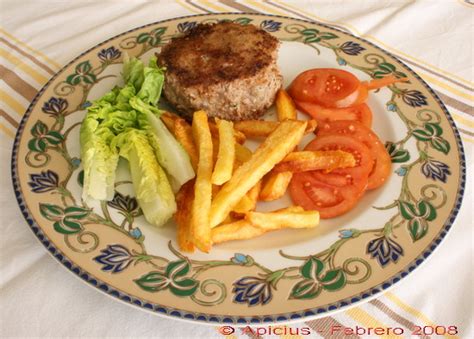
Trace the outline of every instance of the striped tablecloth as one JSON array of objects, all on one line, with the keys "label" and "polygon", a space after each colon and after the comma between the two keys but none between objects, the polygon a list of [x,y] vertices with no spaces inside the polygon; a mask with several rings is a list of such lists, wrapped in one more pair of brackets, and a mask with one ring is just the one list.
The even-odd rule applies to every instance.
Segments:
[{"label": "striped tablecloth", "polygon": [[[66,337],[112,337],[223,338],[217,328],[186,323],[160,318],[118,303],[81,283],[48,256],[26,225],[16,205],[9,174],[12,141],[23,114],[36,93],[59,68],[84,50],[107,38],[137,26],[164,19],[187,15],[217,12],[258,12],[296,17],[325,23],[362,37],[388,50],[410,66],[433,87],[450,111],[461,133],[465,145],[469,174],[472,164],[472,146],[474,142],[473,94],[473,38],[474,6],[471,0],[408,1],[404,0],[380,1],[371,0],[361,1],[254,1],[248,0],[194,1],[188,0],[172,1],[62,1],[0,0],[0,70],[1,198],[0,337]],[[467,191],[461,211],[450,235],[428,262],[392,290],[369,302],[332,316],[304,323],[288,325],[294,331],[305,327],[312,330],[312,337],[331,337],[328,332],[316,333],[332,325],[351,327],[402,327],[407,334],[417,326],[457,326],[458,334],[451,337],[474,338],[472,302],[472,219],[472,181],[468,174]],[[238,331],[226,338],[260,337],[255,334]],[[284,338],[304,338],[304,333],[294,336],[280,336]]]}]

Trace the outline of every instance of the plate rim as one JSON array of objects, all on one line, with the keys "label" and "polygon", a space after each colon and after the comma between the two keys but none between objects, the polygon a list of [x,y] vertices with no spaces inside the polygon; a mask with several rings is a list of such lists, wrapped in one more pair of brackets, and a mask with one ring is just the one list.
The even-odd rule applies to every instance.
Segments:
[{"label": "plate rim", "polygon": [[[385,291],[391,288],[426,261],[446,237],[454,223],[461,207],[464,196],[466,181],[466,170],[464,146],[457,127],[450,113],[442,101],[434,91],[418,74],[392,53],[363,38],[334,26],[316,21],[303,19],[287,16],[262,13],[238,12],[220,12],[180,16],[153,22],[135,27],[104,40],[82,52],[59,69],[38,92],[31,102],[21,120],[14,139],[11,156],[11,176],[13,188],[18,205],[23,216],[36,238],[47,250],[53,257],[78,278],[114,299],[164,317],[195,323],[210,325],[222,324],[240,326],[297,322],[324,317],[351,308],[375,298]],[[248,16],[278,18],[313,24],[343,33],[363,42],[393,58],[407,69],[424,87],[433,97],[442,110],[447,119],[452,130],[459,152],[459,183],[453,207],[444,224],[434,238],[418,256],[392,276],[375,286],[339,301],[314,308],[284,313],[252,316],[236,315],[231,316],[220,314],[187,311],[169,306],[165,306],[135,297],[102,281],[79,266],[75,264],[53,244],[31,214],[22,193],[18,175],[18,149],[25,125],[35,105],[43,93],[56,78],[67,68],[84,55],[114,39],[140,29],[159,24],[188,18],[225,16],[227,15],[244,15]]]}]

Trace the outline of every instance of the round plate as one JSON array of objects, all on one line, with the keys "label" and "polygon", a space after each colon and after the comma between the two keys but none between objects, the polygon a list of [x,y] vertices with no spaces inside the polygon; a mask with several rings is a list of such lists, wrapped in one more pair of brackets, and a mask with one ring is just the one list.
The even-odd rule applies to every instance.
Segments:
[{"label": "round plate", "polygon": [[[186,17],[163,21],[136,28],[107,40],[83,53],[58,72],[37,95],[26,112],[16,136],[12,157],[12,179],[19,206],[33,232],[55,258],[86,282],[113,297],[159,314],[206,323],[224,323],[235,324],[284,322],[322,316],[374,296],[403,278],[423,262],[444,238],[452,224],[460,206],[464,189],[465,169],[462,145],[453,120],[433,90],[410,69],[388,53],[366,41],[324,25],[285,17],[239,13],[227,13]],[[185,32],[200,22],[217,22],[224,20],[256,25],[282,40],[278,61],[287,86],[296,75],[304,70],[317,67],[332,67],[348,70],[363,80],[378,78],[391,73],[408,77],[409,81],[370,94],[369,104],[374,114],[373,128],[386,144],[393,161],[393,173],[384,186],[365,195],[355,209],[341,217],[321,221],[320,226],[311,230],[281,230],[247,241],[237,241],[215,246],[210,253],[183,254],[178,250],[174,225],[156,228],[145,222],[134,198],[125,164],[120,165],[113,201],[86,205],[81,199],[82,170],[79,155],[79,126],[89,104],[120,82],[121,62],[124,53],[147,60],[174,36]],[[287,196],[274,203],[259,203],[258,209],[271,210],[291,204]],[[267,119],[275,119],[270,110]]]}]

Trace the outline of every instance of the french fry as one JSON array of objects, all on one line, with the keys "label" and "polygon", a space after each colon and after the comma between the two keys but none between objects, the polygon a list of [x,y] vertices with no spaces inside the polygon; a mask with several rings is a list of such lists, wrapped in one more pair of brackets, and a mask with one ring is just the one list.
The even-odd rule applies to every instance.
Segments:
[{"label": "french fry", "polygon": [[289,119],[297,119],[297,111],[293,101],[286,91],[284,89],[280,89],[277,93],[275,102],[278,119],[279,121],[283,121]]},{"label": "french fry", "polygon": [[169,131],[173,134],[174,134],[175,128],[175,124],[176,118],[175,120],[171,113],[165,112],[163,112],[160,118],[162,118],[161,119]]},{"label": "french fry", "polygon": [[283,160],[283,161],[276,165],[273,171],[280,172],[290,171],[294,173],[315,170],[324,170],[331,171],[338,168],[354,167],[356,163],[354,156],[350,153],[338,150],[333,151],[307,151],[293,152],[287,155]]},{"label": "french fry", "polygon": [[315,228],[319,223],[319,211],[303,211],[296,209],[290,208],[268,213],[250,211],[246,215],[245,221],[246,220],[255,226],[267,230],[275,230],[285,228]]},{"label": "french fry", "polygon": [[234,123],[234,128],[239,131],[246,135],[246,137],[254,138],[257,137],[266,137],[274,130],[278,127],[279,123],[275,121],[251,120],[245,120],[243,121],[239,121]]},{"label": "french fry", "polygon": [[[229,214],[225,220],[224,220],[222,224],[226,224],[236,222],[234,221],[242,220],[245,216],[244,214],[237,217],[232,216]],[[211,232],[212,234],[212,229]]]},{"label": "french fry", "polygon": [[305,134],[308,134],[314,132],[318,125],[317,120],[309,119],[311,120],[307,120],[307,124],[305,132]]},{"label": "french fry", "polygon": [[235,154],[236,160],[240,162],[241,163],[243,163],[247,161],[251,158],[253,153],[252,152],[250,149],[243,145],[236,143],[235,146]]},{"label": "french fry", "polygon": [[[282,123],[277,121],[251,120],[245,120],[234,123],[234,128],[239,131],[243,133],[246,137],[251,138],[256,138],[267,137]],[[307,122],[306,129],[304,133],[307,134],[314,132],[314,131],[317,126],[317,120],[308,120]]]},{"label": "french fry", "polygon": [[[252,154],[252,151],[247,147],[246,146],[235,143],[235,157],[237,162],[242,163],[247,161],[251,158]],[[219,142],[218,138],[212,138],[212,139],[214,147],[218,149],[219,147]],[[218,151],[215,151],[214,158],[217,159],[217,155]]]},{"label": "french fry", "polygon": [[239,216],[240,214],[244,214],[255,209],[257,204],[258,199],[261,187],[261,181],[260,181],[246,193],[233,209],[232,212],[234,212]]},{"label": "french fry", "polygon": [[302,207],[297,205],[290,205],[290,206],[280,209],[274,211],[271,213],[278,213],[295,212],[303,212],[306,210]]},{"label": "french fry", "polygon": [[177,211],[174,217],[177,225],[177,239],[181,250],[187,252],[194,252],[194,247],[192,235],[191,222],[192,208],[194,197],[194,180],[190,180],[181,187],[176,196],[177,207]]},{"label": "french fry", "polygon": [[[259,199],[263,201],[272,201],[281,198],[286,192],[288,186],[293,176],[292,172],[280,172],[280,173],[272,171],[266,176],[262,190],[261,190]],[[284,89],[280,89],[277,93],[276,101],[276,105],[278,120],[281,121],[298,118],[296,108],[292,99]],[[317,125],[316,120],[309,120],[306,130],[314,131]]]},{"label": "french fry", "polygon": [[[174,122],[179,119],[183,119],[182,117],[177,114],[171,112],[165,111],[164,111],[161,116],[162,119],[166,126],[172,131]],[[246,141],[246,135],[241,132],[234,129],[234,137],[237,143],[242,144]],[[208,122],[212,137],[217,139],[218,135],[218,129],[214,121],[208,121]]]},{"label": "french fry", "polygon": [[245,143],[246,139],[246,135],[241,132],[234,129],[234,137],[235,139],[238,144],[242,144]]},{"label": "french fry", "polygon": [[[270,231],[288,227],[288,226],[279,227],[275,223],[271,224],[272,223],[261,224],[265,227],[259,227],[250,223],[247,219],[243,219],[220,225],[212,229],[211,234],[213,244],[216,244],[233,240],[244,240],[254,238]],[[290,206],[290,207],[277,211],[269,213],[259,213],[262,214],[272,214],[271,216],[274,220],[278,218],[284,220],[288,214],[299,215],[303,213],[311,213],[313,214],[318,213],[313,211],[309,212],[305,212],[304,209],[298,206]],[[298,225],[303,225],[303,222],[308,223],[309,216],[299,216],[301,223]],[[287,222],[288,225],[296,225],[296,222]],[[316,223],[311,227],[315,227],[317,223]],[[249,212],[253,214],[258,212]],[[317,219],[313,216],[314,221]],[[300,227],[292,227],[295,228],[302,228]]]},{"label": "french fry", "polygon": [[212,229],[212,240],[213,244],[216,244],[228,241],[235,240],[241,240],[250,239],[261,235],[267,232],[267,230],[253,226],[252,224],[245,220],[239,220],[237,221],[221,225]]},{"label": "french fry", "polygon": [[189,156],[193,168],[196,172],[198,161],[198,153],[194,141],[191,126],[183,119],[174,120],[174,135],[178,141],[183,147]]},{"label": "french fry", "polygon": [[288,186],[292,178],[292,172],[274,172],[273,170],[265,177],[263,182],[263,186],[260,192],[259,200],[266,201],[271,201],[276,200],[282,197],[286,192]]},{"label": "french fry", "polygon": [[209,221],[212,193],[212,185],[211,181],[213,166],[212,156],[213,146],[206,113],[203,111],[196,111],[193,117],[192,130],[194,138],[198,151],[199,158],[195,182],[194,191],[195,198],[192,207],[192,217],[191,219],[194,245],[202,251],[208,253],[211,247],[211,233]]},{"label": "french fry", "polygon": [[255,209],[256,205],[256,201],[254,204],[254,202],[248,195],[244,195],[242,198],[229,214],[233,217],[241,217],[245,215],[245,213]]},{"label": "french fry", "polygon": [[229,121],[217,119],[216,122],[219,132],[219,145],[217,158],[212,176],[212,183],[216,185],[222,185],[230,179],[232,175],[235,156],[235,141],[233,129],[233,123]]},{"label": "french fry", "polygon": [[234,161],[233,172],[242,165],[242,162],[237,159],[237,155]]},{"label": "french fry", "polygon": [[222,188],[216,196],[211,206],[210,215],[210,226],[215,227],[224,220],[229,213],[246,193],[254,186],[299,143],[304,133],[307,123],[304,121],[288,120],[281,123],[264,141],[258,148],[249,160],[242,164],[234,173],[232,177]]},{"label": "french fry", "polygon": [[213,184],[212,187],[212,197],[213,197],[219,192],[220,188],[220,186],[216,185]]},{"label": "french fry", "polygon": [[[234,137],[236,142],[240,144],[243,144],[246,140],[246,135],[241,132],[234,129]],[[209,125],[211,133],[211,136],[212,134],[213,138],[217,138],[219,136],[219,132],[218,127],[216,123],[212,121],[209,121]]]}]

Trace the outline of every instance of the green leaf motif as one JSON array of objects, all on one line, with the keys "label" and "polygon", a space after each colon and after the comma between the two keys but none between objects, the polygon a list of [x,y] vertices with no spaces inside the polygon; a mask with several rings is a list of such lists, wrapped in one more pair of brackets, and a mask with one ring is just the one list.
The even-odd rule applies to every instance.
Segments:
[{"label": "green leaf motif", "polygon": [[137,36],[137,40],[136,41],[141,44],[146,43],[150,38],[151,40],[151,37],[149,33],[142,33]]},{"label": "green leaf motif", "polygon": [[152,38],[151,36],[148,42],[150,43],[148,44],[154,47],[158,46],[161,41],[161,38],[160,37],[156,37],[152,36]]},{"label": "green leaf motif", "polygon": [[385,147],[391,158],[392,163],[402,163],[407,161],[410,159],[410,155],[408,150],[404,149],[397,149],[397,146],[391,142],[386,142]]},{"label": "green leaf motif", "polygon": [[395,66],[389,63],[384,62],[379,64],[378,67],[387,74],[394,72],[396,68],[395,67]]},{"label": "green leaf motif", "polygon": [[425,130],[429,132],[431,136],[438,136],[442,135],[443,131],[439,124],[435,123],[426,123],[424,126]]},{"label": "green leaf motif", "polygon": [[314,35],[319,34],[319,31],[315,29],[306,29],[302,31],[301,30],[301,34],[306,35],[304,36],[309,35]]},{"label": "green leaf motif", "polygon": [[63,215],[64,215],[64,212],[62,208],[56,205],[44,203],[40,203],[39,207],[41,215],[48,220],[53,221],[57,221],[61,220]]},{"label": "green leaf motif", "polygon": [[81,76],[77,74],[71,74],[66,78],[66,82],[69,84],[74,86],[80,83],[81,79]]},{"label": "green leaf motif", "polygon": [[330,270],[325,273],[323,277],[321,277],[320,282],[325,283],[330,282],[336,278],[340,272],[342,270],[338,269],[333,269],[335,270]]},{"label": "green leaf motif", "polygon": [[414,205],[411,203],[404,201],[399,201],[399,209],[402,217],[407,220],[410,220],[417,216],[417,212]]},{"label": "green leaf motif", "polygon": [[436,217],[437,215],[436,210],[433,205],[429,202],[424,200],[420,200],[417,204],[417,207],[418,211],[417,215],[428,221],[433,221]]},{"label": "green leaf motif", "polygon": [[76,73],[82,75],[89,73],[92,69],[92,67],[89,61],[85,61],[80,63],[76,66],[75,71]]},{"label": "green leaf motif", "polygon": [[84,171],[82,170],[78,173],[77,180],[77,181],[80,187],[83,187],[84,185]]},{"label": "green leaf motif", "polygon": [[238,18],[233,21],[236,23],[238,23],[242,25],[246,25],[250,23],[252,20],[252,19],[244,17],[240,18]]},{"label": "green leaf motif", "polygon": [[321,38],[316,36],[309,36],[311,37],[307,37],[304,41],[306,43],[316,43],[321,41]]},{"label": "green leaf motif", "polygon": [[67,207],[64,211],[66,218],[79,220],[83,219],[89,215],[90,214],[90,210],[79,207],[73,206],[69,206],[71,207]]},{"label": "green leaf motif", "polygon": [[[404,73],[399,71],[395,71],[397,72],[394,72],[394,75],[398,78],[405,78],[408,76]],[[408,83],[410,83],[409,80]]]},{"label": "green leaf motif", "polygon": [[403,201],[399,201],[399,206],[400,212],[403,218],[409,221],[408,224],[408,229],[411,237],[413,241],[417,241],[426,235],[428,231],[428,222],[436,219],[437,215],[436,209],[434,207],[431,203],[422,199],[417,202],[416,206],[408,202]]},{"label": "green leaf motif", "polygon": [[155,29],[150,32],[152,35],[159,36],[163,35],[166,32],[167,28],[168,27],[160,27]]},{"label": "green leaf motif", "polygon": [[425,236],[427,234],[428,230],[428,224],[426,220],[421,218],[415,218],[411,220],[410,220],[408,224],[408,227],[410,234],[411,237],[414,242],[419,240]]},{"label": "green leaf motif", "polygon": [[170,292],[177,296],[190,296],[194,294],[199,286],[199,282],[193,279],[184,277],[190,270],[190,265],[188,261],[184,260],[177,260],[179,261],[170,262],[167,266],[165,272],[151,272],[134,281],[143,289],[150,292],[155,292],[169,288]]},{"label": "green leaf motif", "polygon": [[301,31],[301,34],[305,37],[304,42],[305,43],[316,43],[321,41],[322,40],[328,40],[338,38],[338,36],[330,32],[319,32],[318,30],[314,29],[306,29]]},{"label": "green leaf motif", "polygon": [[94,74],[90,73],[89,74],[83,75],[82,78],[83,81],[88,84],[94,84],[96,80],[96,76]]},{"label": "green leaf motif", "polygon": [[300,281],[296,284],[293,287],[290,294],[290,299],[312,299],[318,296],[322,289],[320,284],[316,281],[312,279],[307,279]]},{"label": "green leaf motif", "polygon": [[35,137],[41,137],[48,133],[49,129],[46,124],[45,125],[42,121],[38,120],[33,126],[31,129],[31,134]]},{"label": "green leaf motif", "polygon": [[373,77],[378,79],[382,78],[386,75],[396,72],[396,70],[395,66],[389,63],[383,62],[385,63],[381,63],[378,65],[378,69],[373,73]]},{"label": "green leaf motif", "polygon": [[384,77],[386,73],[382,71],[375,71],[373,74],[373,78],[379,79]]},{"label": "green leaf motif", "polygon": [[177,281],[172,281],[169,288],[171,292],[175,295],[183,297],[189,296],[193,295],[196,291],[199,285],[199,284],[196,280],[187,278],[189,279],[185,279]]},{"label": "green leaf motif", "polygon": [[435,149],[445,154],[448,154],[450,150],[450,145],[448,141],[441,137],[443,133],[441,126],[437,123],[425,123],[423,128],[417,128],[412,131],[412,133],[415,137],[417,139],[421,141],[430,142],[431,146]]},{"label": "green leaf motif", "polygon": [[333,291],[338,290],[342,288],[346,285],[346,277],[342,269],[336,269],[326,272],[326,274],[320,280],[323,286],[323,289],[330,291]]},{"label": "green leaf motif", "polygon": [[31,151],[38,152],[45,152],[48,143],[52,145],[57,145],[63,140],[63,136],[59,132],[55,131],[49,131],[48,126],[41,121],[38,120],[31,129],[31,133],[35,137],[28,142],[28,147]]},{"label": "green leaf motif", "polygon": [[385,143],[385,147],[387,151],[391,156],[393,152],[394,153],[397,149],[396,145],[393,143],[388,141],[388,142]]},{"label": "green leaf motif", "polygon": [[69,219],[69,218],[65,217],[62,221],[56,222],[54,224],[54,229],[58,232],[64,234],[72,234],[79,233],[82,229],[82,225],[78,222]]},{"label": "green leaf motif", "polygon": [[440,137],[436,137],[431,139],[431,143],[432,147],[441,152],[445,154],[448,154],[450,150],[450,145],[448,141]]},{"label": "green leaf motif", "polygon": [[430,141],[433,135],[429,132],[424,129],[417,128],[412,131],[412,135],[418,140],[423,141]]},{"label": "green leaf motif", "polygon": [[89,61],[85,61],[80,63],[75,67],[75,72],[66,77],[66,83],[67,83],[74,86],[79,84],[82,81],[87,84],[91,84],[95,83],[96,79],[96,77],[92,72],[92,67]]},{"label": "green leaf motif", "polygon": [[373,73],[373,77],[376,79],[378,79],[383,78],[386,73],[381,71],[376,71]]},{"label": "green leaf motif", "polygon": [[318,280],[319,274],[323,271],[324,267],[324,263],[320,260],[315,257],[311,257],[301,268],[301,275],[304,277],[308,279]]},{"label": "green leaf motif", "polygon": [[410,161],[410,156],[409,151],[405,149],[402,149],[397,151],[396,150],[395,154],[391,155],[391,159],[393,163],[403,163],[408,161],[409,159]]},{"label": "green leaf motif", "polygon": [[186,275],[189,271],[190,267],[189,263],[185,260],[178,260],[180,261],[170,262],[166,268],[166,273],[165,273],[170,279],[174,280],[178,277],[181,277]]},{"label": "green leaf motif", "polygon": [[53,225],[54,229],[59,233],[68,235],[69,234],[74,234],[78,233],[82,230],[82,226],[79,223],[67,220],[62,220],[60,221],[56,221]]},{"label": "green leaf motif", "polygon": [[144,290],[150,292],[154,292],[166,289],[171,281],[163,273],[159,272],[151,272],[144,275],[138,279],[134,281]]},{"label": "green leaf motif", "polygon": [[323,40],[328,40],[338,38],[338,36],[332,33],[328,32],[324,32],[319,35],[319,37]]},{"label": "green leaf motif", "polygon": [[139,34],[136,39],[137,43],[142,44],[146,44],[147,42],[150,46],[154,46],[154,47],[158,46],[161,42],[161,37],[165,32],[168,29],[165,27],[160,27],[155,29],[150,32],[147,32]]},{"label": "green leaf motif", "polygon": [[40,152],[44,152],[47,146],[45,141],[41,138],[33,138],[35,139],[31,139],[28,143],[28,147],[31,151]]},{"label": "green leaf motif", "polygon": [[82,219],[90,213],[90,211],[79,207],[72,206],[68,207],[64,210],[60,207],[56,205],[44,203],[45,204],[40,204],[40,212],[42,216],[51,221],[54,221],[53,227],[58,233],[65,234],[72,234],[79,233],[82,229],[82,225],[78,220]]},{"label": "green leaf motif", "polygon": [[64,138],[63,139],[63,135],[56,131],[50,131],[45,135],[45,139],[49,142],[48,143],[52,145],[56,145],[62,142]]}]

